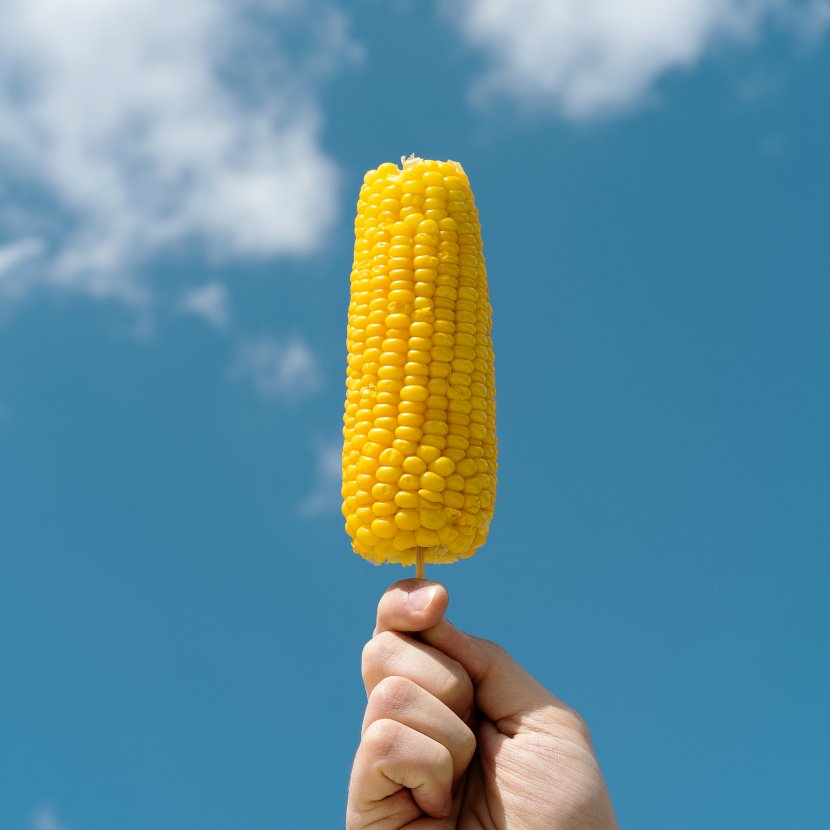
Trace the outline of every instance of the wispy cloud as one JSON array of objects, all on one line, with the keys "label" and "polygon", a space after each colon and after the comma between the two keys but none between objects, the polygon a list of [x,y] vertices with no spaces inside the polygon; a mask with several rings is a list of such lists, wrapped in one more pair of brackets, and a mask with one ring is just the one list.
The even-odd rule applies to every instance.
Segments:
[{"label": "wispy cloud", "polygon": [[802,4],[787,4],[784,10],[784,15],[797,35],[809,46],[815,45],[830,29],[830,0],[812,0]]},{"label": "wispy cloud", "polygon": [[[149,287],[141,280],[141,266],[162,252],[185,245],[201,248],[205,256],[258,258],[312,251],[333,221],[338,170],[320,145],[321,115],[318,92],[322,79],[357,56],[344,15],[326,0],[243,0],[237,4],[214,0],[6,0],[0,30],[0,183],[7,194],[24,191],[36,194],[27,207],[33,227],[49,226],[51,236],[36,251],[49,254],[43,267],[29,272],[18,288],[41,284],[77,289],[97,297],[117,297],[137,304],[146,301]],[[36,254],[31,239],[23,239],[6,256],[6,273]],[[26,214],[19,211],[5,235],[26,235]]]},{"label": "wispy cloud", "polygon": [[66,826],[60,821],[51,807],[45,806],[41,806],[34,811],[31,818],[31,830],[67,830]]},{"label": "wispy cloud", "polygon": [[216,329],[223,329],[227,326],[230,319],[230,299],[227,289],[222,283],[212,282],[185,291],[181,298],[179,306],[181,311],[200,318]]},{"label": "wispy cloud", "polygon": [[11,281],[15,272],[23,265],[42,255],[44,251],[44,245],[42,240],[33,236],[29,236],[12,241],[0,244],[0,286],[4,286],[7,293],[14,293]]},{"label": "wispy cloud", "polygon": [[268,334],[256,338],[245,340],[238,345],[229,373],[232,379],[250,381],[259,393],[266,398],[295,402],[308,397],[321,387],[322,380],[315,356],[306,343],[297,337],[281,342]]},{"label": "wispy cloud", "polygon": [[305,517],[312,517],[329,513],[336,513],[340,503],[340,485],[342,473],[342,454],[341,443],[327,445],[321,445],[317,446],[316,473],[316,479],[312,491],[300,506],[300,514]]},{"label": "wispy cloud", "polygon": [[575,120],[613,113],[634,106],[649,95],[656,80],[670,70],[690,68],[717,44],[752,42],[766,21],[793,29],[793,23],[815,35],[827,29],[827,0],[816,0],[806,5],[784,0],[608,0],[465,0],[457,4],[443,2],[443,7],[466,41],[487,58],[487,67],[475,91],[475,97],[506,96],[526,106],[552,110]]}]

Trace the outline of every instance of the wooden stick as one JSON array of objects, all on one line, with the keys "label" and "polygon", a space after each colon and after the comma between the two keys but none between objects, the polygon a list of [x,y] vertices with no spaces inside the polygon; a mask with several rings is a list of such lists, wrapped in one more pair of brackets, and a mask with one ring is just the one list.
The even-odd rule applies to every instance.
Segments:
[{"label": "wooden stick", "polygon": [[424,573],[425,569],[424,562],[424,551],[420,546],[416,546],[416,579],[424,579]]}]

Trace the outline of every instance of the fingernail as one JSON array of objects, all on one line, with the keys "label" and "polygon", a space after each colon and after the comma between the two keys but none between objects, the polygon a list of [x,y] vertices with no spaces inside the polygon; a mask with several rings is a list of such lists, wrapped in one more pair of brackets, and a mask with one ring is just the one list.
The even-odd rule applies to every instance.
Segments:
[{"label": "fingernail", "polygon": [[421,612],[425,610],[430,605],[434,598],[438,587],[437,585],[433,585],[420,588],[407,594],[407,598],[410,606],[413,610]]}]

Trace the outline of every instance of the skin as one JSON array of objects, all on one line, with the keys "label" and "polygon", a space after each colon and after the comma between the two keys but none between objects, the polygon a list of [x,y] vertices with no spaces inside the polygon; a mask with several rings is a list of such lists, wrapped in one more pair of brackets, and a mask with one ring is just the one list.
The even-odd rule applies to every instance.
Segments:
[{"label": "skin", "polygon": [[443,617],[448,604],[447,590],[439,583],[410,579],[391,585],[379,602],[375,633],[364,649],[362,670],[368,698],[361,738],[352,770],[346,820],[346,830],[577,830],[618,830],[613,809],[584,720],[572,709],[545,689],[499,646],[456,629]]}]

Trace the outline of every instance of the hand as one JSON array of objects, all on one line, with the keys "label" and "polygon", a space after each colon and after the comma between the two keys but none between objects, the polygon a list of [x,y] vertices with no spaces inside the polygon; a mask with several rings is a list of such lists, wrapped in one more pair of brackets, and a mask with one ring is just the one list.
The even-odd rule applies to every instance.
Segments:
[{"label": "hand", "polygon": [[347,830],[451,830],[616,830],[617,826],[610,800],[584,721],[569,707],[546,690],[497,645],[461,632],[443,618],[449,600],[445,587],[435,583],[412,579],[393,584],[380,600],[375,634],[364,649],[362,670],[368,698],[361,739],[352,770],[346,821]]}]

